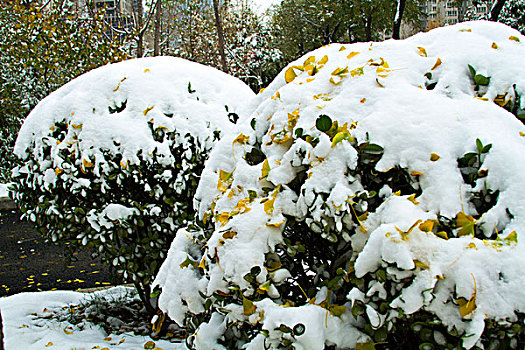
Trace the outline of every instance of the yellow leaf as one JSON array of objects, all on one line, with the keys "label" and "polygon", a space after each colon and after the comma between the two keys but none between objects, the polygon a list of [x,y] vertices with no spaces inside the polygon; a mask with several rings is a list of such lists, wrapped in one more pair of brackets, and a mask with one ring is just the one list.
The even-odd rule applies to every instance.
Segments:
[{"label": "yellow leaf", "polygon": [[221,214],[217,215],[216,220],[217,222],[221,223],[222,226],[226,225],[228,223],[230,216],[228,212],[222,212]]},{"label": "yellow leaf", "polygon": [[473,275],[472,275],[474,282],[474,292],[468,301],[464,298],[460,298],[456,299],[456,302],[459,306],[459,310],[462,317],[464,318],[472,313],[477,307],[476,302],[477,288],[476,281]]},{"label": "yellow leaf", "polygon": [[365,103],[366,102],[366,98],[362,98],[360,101],[360,103]]},{"label": "yellow leaf", "polygon": [[53,346],[53,342],[49,342],[44,346],[48,347]]},{"label": "yellow leaf", "polygon": [[339,143],[346,139],[349,140],[347,139],[351,138],[349,133],[345,131],[341,131],[343,132],[339,132],[333,137],[331,148],[333,148]]},{"label": "yellow leaf", "polygon": [[80,129],[82,128],[82,124],[71,124],[72,127],[76,129]]},{"label": "yellow leaf", "polygon": [[313,81],[314,80],[316,79],[314,78],[310,78],[306,79],[307,84],[308,83]]},{"label": "yellow leaf", "polygon": [[439,160],[440,158],[440,156],[435,153],[431,153],[430,158],[430,160],[434,162],[435,161]]},{"label": "yellow leaf", "polygon": [[288,68],[285,73],[285,79],[286,83],[289,83],[293,81],[297,76],[296,72],[295,74],[295,69],[303,70],[305,68],[298,66],[293,66],[289,68]]},{"label": "yellow leaf", "polygon": [[326,64],[328,60],[328,56],[326,55],[318,61],[318,64],[322,65]]},{"label": "yellow leaf", "polygon": [[348,67],[346,67],[342,68],[338,67],[331,73],[331,75],[342,76],[348,74]]},{"label": "yellow leaf", "polygon": [[347,59],[350,59],[354,57],[360,53],[358,52],[351,52],[347,57]]},{"label": "yellow leaf", "polygon": [[491,46],[493,49],[498,49],[498,46],[494,41]]},{"label": "yellow leaf", "polygon": [[435,234],[435,235],[443,239],[448,240],[448,236],[446,232],[444,231],[440,231],[436,233]]},{"label": "yellow leaf", "polygon": [[264,93],[265,88],[261,88],[259,92],[260,95],[263,91]]},{"label": "yellow leaf", "polygon": [[57,167],[55,169],[55,175],[58,175],[63,172],[63,170]]},{"label": "yellow leaf", "polygon": [[250,300],[249,300],[243,296],[242,295],[243,303],[243,311],[244,315],[248,316],[251,315],[255,312],[256,308],[256,307],[252,301]]},{"label": "yellow leaf", "polygon": [[417,201],[416,200],[415,198],[416,194],[414,194],[410,195],[408,198],[407,196],[407,200],[408,200],[414,204],[417,205],[421,203]]},{"label": "yellow leaf", "polygon": [[217,189],[222,191],[224,193],[230,186],[233,181],[233,172],[227,172],[221,169],[219,172],[219,178],[217,186]]},{"label": "yellow leaf", "polygon": [[400,230],[396,225],[395,228],[401,236],[401,237],[403,240],[407,240],[410,233],[418,224],[422,222],[422,220],[418,220],[406,231],[404,231]]},{"label": "yellow leaf", "polygon": [[478,249],[475,243],[472,242],[468,244],[467,247],[467,248],[472,249],[478,250]]},{"label": "yellow leaf", "polygon": [[146,116],[154,107],[153,105],[152,107],[148,107],[143,111],[143,115]]},{"label": "yellow leaf", "polygon": [[52,131],[54,131],[56,129],[55,126],[51,126],[50,129]]},{"label": "yellow leaf", "polygon": [[154,342],[150,340],[151,341],[146,342],[144,345],[144,349],[150,350],[154,349],[156,345],[155,342]]},{"label": "yellow leaf", "polygon": [[[157,315],[158,316],[155,321],[152,325],[152,328],[153,332],[158,333],[160,332],[163,324],[165,320],[165,314],[162,312],[158,312]],[[124,339],[123,338],[119,344],[123,342]]]},{"label": "yellow leaf", "polygon": [[423,57],[427,57],[427,53],[425,48],[422,47],[418,47],[418,54]]},{"label": "yellow leaf", "polygon": [[228,231],[226,232],[221,236],[225,239],[230,239],[236,236],[238,233],[234,231]]},{"label": "yellow leaf", "polygon": [[525,133],[524,133],[520,131],[519,134],[520,136],[525,137]]},{"label": "yellow leaf", "polygon": [[306,66],[313,65],[311,64],[315,63],[315,56],[311,56],[305,60],[303,64],[303,65],[306,69]]},{"label": "yellow leaf", "polygon": [[518,37],[514,36],[510,36],[509,39],[510,40],[518,42],[520,42],[520,39]]},{"label": "yellow leaf", "polygon": [[260,292],[262,294],[261,292],[268,292],[270,288],[270,281],[266,281],[265,283],[258,287],[258,292]]},{"label": "yellow leaf", "polygon": [[299,117],[299,108],[298,108],[291,113],[288,113],[288,129],[291,130],[296,126],[297,121]]},{"label": "yellow leaf", "polygon": [[381,88],[384,88],[384,85],[380,83],[378,79],[376,77],[376,81],[377,85]]},{"label": "yellow leaf", "polygon": [[507,93],[503,94],[504,95],[499,94],[495,97],[493,101],[500,106],[503,107],[509,103],[511,99],[510,95],[508,99],[506,97]]},{"label": "yellow leaf", "polygon": [[363,75],[364,73],[364,68],[362,67],[358,67],[354,69],[350,72],[350,73],[352,77],[357,76]]},{"label": "yellow leaf", "polygon": [[474,229],[476,221],[475,221],[473,217],[462,212],[459,212],[456,217],[456,222],[457,226],[461,229],[458,232],[458,236],[464,236],[469,235],[474,236]]},{"label": "yellow leaf", "polygon": [[149,72],[150,72],[150,69],[148,68],[147,67],[144,71],[144,73]]},{"label": "yellow leaf", "polygon": [[506,242],[508,243],[512,243],[517,244],[518,239],[516,231],[512,231],[505,239]]},{"label": "yellow leaf", "polygon": [[339,85],[342,81],[342,79],[337,82],[332,78],[334,77],[331,77],[329,81],[333,84],[335,85]]},{"label": "yellow leaf", "polygon": [[68,335],[72,335],[74,332],[72,330],[68,330],[66,327],[64,330],[63,328],[63,332]]},{"label": "yellow leaf", "polygon": [[120,344],[124,343],[126,339],[124,338],[120,340],[119,343]]},{"label": "yellow leaf", "polygon": [[263,163],[262,168],[262,174],[259,180],[261,180],[267,177],[271,169],[270,168],[268,159],[266,158]]},{"label": "yellow leaf", "polygon": [[414,260],[413,261],[416,267],[418,267],[422,269],[428,269],[431,267],[425,263],[424,263],[419,260],[416,259]]},{"label": "yellow leaf", "polygon": [[339,50],[339,51],[343,51],[346,50],[345,46],[342,46]]},{"label": "yellow leaf", "polygon": [[84,168],[89,168],[94,166],[94,164],[89,161],[88,160],[84,158],[83,160],[83,164]]},{"label": "yellow leaf", "polygon": [[249,136],[247,136],[241,133],[238,137],[234,139],[233,144],[238,143],[242,145],[246,144],[249,139]]},{"label": "yellow leaf", "polygon": [[410,173],[410,175],[415,176],[420,176],[424,175],[423,173],[416,171],[414,171]]},{"label": "yellow leaf", "polygon": [[110,337],[106,337],[102,340],[106,341],[110,341],[113,339]]},{"label": "yellow leaf", "polygon": [[436,221],[431,219],[425,221],[419,225],[419,229],[424,232],[432,232]]},{"label": "yellow leaf", "polygon": [[437,58],[437,60],[433,67],[430,69],[432,70],[436,69],[439,65],[440,66],[442,62],[440,58]]},{"label": "yellow leaf", "polygon": [[394,191],[393,195],[398,196],[402,195],[401,194],[401,191],[399,190],[395,192]]},{"label": "yellow leaf", "polygon": [[469,32],[473,31],[469,28],[470,29],[461,29],[460,32]]}]

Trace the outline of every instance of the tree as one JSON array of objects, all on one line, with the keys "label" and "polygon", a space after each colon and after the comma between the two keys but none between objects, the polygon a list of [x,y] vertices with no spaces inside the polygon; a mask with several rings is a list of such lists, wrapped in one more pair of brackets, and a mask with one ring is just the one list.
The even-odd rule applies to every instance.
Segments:
[{"label": "tree", "polygon": [[400,39],[400,29],[404,11],[406,3],[406,0],[398,0],[396,14],[394,20],[394,24],[392,38],[395,39]]},{"label": "tree", "polygon": [[[325,0],[308,1],[304,0],[297,1],[285,0],[275,9],[272,19],[271,27],[275,40],[272,45],[282,51],[285,62],[292,60],[305,53],[321,46],[336,42],[354,42],[361,41],[382,40],[391,29],[395,18],[398,3],[387,0],[362,0],[358,1],[338,0],[331,1]],[[404,3],[403,14],[407,23],[418,23],[420,11],[418,7],[419,0],[409,0]],[[402,17],[400,12],[399,23],[400,27]]]},{"label": "tree", "polygon": [[217,28],[218,46],[219,50],[222,69],[224,72],[228,72],[228,67],[226,62],[225,47],[223,27],[220,16],[218,0],[213,0],[213,5],[215,22],[216,30]]},{"label": "tree", "polygon": [[497,21],[500,13],[503,8],[505,4],[506,0],[495,0],[491,8],[489,18],[492,21]]},{"label": "tree", "polygon": [[120,52],[117,44],[112,42],[106,35],[106,29],[100,13],[89,17],[70,4],[46,8],[16,1],[3,5],[0,15],[0,64],[2,68],[0,72],[0,106],[1,128],[0,147],[4,155],[0,161],[0,178],[5,181],[9,176],[9,171],[12,166],[12,148],[21,123],[30,110],[44,97],[73,78],[100,65],[125,59],[125,55]]},{"label": "tree", "polygon": [[523,34],[525,34],[525,1],[521,0],[508,0],[502,10],[498,18],[498,21],[505,24],[510,26],[518,30]]}]

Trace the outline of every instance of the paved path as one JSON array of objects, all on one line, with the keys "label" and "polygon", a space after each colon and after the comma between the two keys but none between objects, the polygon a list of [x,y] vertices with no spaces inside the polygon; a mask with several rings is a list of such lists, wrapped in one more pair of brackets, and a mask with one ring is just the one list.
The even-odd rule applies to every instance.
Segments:
[{"label": "paved path", "polygon": [[93,260],[87,252],[82,252],[76,255],[79,260],[66,266],[65,260],[61,255],[62,251],[59,247],[41,242],[39,234],[34,231],[31,224],[19,221],[20,213],[16,211],[0,210],[0,297],[30,291],[41,291],[58,289],[69,290],[74,290],[95,287],[101,287],[112,284],[109,270],[101,264],[99,260]]}]

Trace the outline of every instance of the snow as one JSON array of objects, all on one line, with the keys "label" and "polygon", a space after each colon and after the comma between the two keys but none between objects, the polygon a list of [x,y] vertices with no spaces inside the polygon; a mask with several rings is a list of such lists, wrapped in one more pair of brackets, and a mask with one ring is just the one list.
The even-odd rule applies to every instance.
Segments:
[{"label": "snow", "polygon": [[144,344],[150,341],[154,341],[157,348],[168,350],[186,350],[186,346],[180,343],[173,343],[163,340],[153,340],[149,337],[141,336],[136,336],[131,333],[125,333],[118,335],[105,333],[103,329],[94,326],[81,330],[74,325],[67,322],[59,322],[55,320],[39,318],[34,315],[49,316],[52,312],[59,311],[66,307],[77,304],[95,297],[117,297],[126,293],[130,289],[127,287],[117,287],[109,289],[90,293],[64,291],[58,291],[31,293],[23,293],[0,299],[0,310],[3,322],[4,344],[6,349],[11,350],[74,349],[104,349],[134,350],[139,349],[144,349]]},{"label": "snow", "polygon": [[[44,159],[43,150],[46,145],[52,146],[53,164],[41,164],[41,171],[49,170],[42,179],[44,185],[54,183],[56,175],[52,172],[61,167],[63,162],[59,154],[60,150],[76,148],[78,158],[84,160],[84,167],[93,166],[96,174],[103,173],[107,167],[102,150],[106,150],[114,154],[122,154],[122,164],[140,162],[136,154],[140,149],[145,155],[157,148],[161,161],[172,162],[167,142],[161,143],[153,140],[149,122],[153,129],[164,128],[178,131],[181,136],[190,133],[206,146],[211,147],[210,130],[222,130],[226,133],[230,131],[226,108],[231,112],[243,115],[241,105],[253,97],[253,92],[239,80],[215,69],[174,57],[157,57],[130,60],[104,66],[80,76],[51,94],[38,104],[26,119],[19,133],[14,151],[22,159],[31,151],[37,159]],[[67,123],[68,129],[65,135],[55,138],[49,135],[57,121]]]},{"label": "snow", "polygon": [[8,188],[9,184],[0,184],[0,198],[5,197],[9,197],[9,193]]},{"label": "snow", "polygon": [[[390,306],[394,310],[389,316],[396,317],[398,309],[411,313],[425,310],[434,313],[445,326],[467,333],[462,345],[467,349],[476,345],[483,331],[485,317],[497,320],[516,319],[515,312],[525,312],[525,281],[521,272],[525,267],[525,199],[522,195],[525,189],[525,164],[520,155],[525,154],[525,127],[516,117],[492,102],[499,94],[514,99],[514,90],[523,97],[525,93],[525,72],[522,68],[525,37],[502,24],[477,21],[441,28],[401,41],[390,40],[382,43],[333,44],[311,52],[286,67],[265,90],[249,103],[251,114],[237,132],[222,139],[214,149],[203,173],[195,200],[201,218],[215,218],[215,230],[203,245],[199,234],[190,237],[185,246],[199,249],[200,266],[180,266],[185,257],[175,242],[171,249],[180,253],[169,256],[155,282],[163,288],[161,307],[171,316],[192,312],[178,296],[190,285],[197,286],[209,296],[218,291],[227,292],[227,287],[237,286],[247,298],[255,292],[243,277],[254,267],[261,267],[256,282],[276,284],[264,267],[265,256],[274,253],[282,238],[282,230],[286,223],[285,214],[310,223],[321,222],[324,217],[333,218],[339,230],[347,225],[341,217],[350,210],[352,196],[364,190],[359,180],[346,172],[356,168],[357,154],[349,142],[353,137],[359,145],[368,141],[383,147],[384,153],[375,170],[386,171],[397,166],[406,170],[422,192],[417,198],[401,196],[385,186],[380,192],[383,202],[363,223],[366,233],[358,231],[344,237],[359,254],[355,263],[357,277],[385,268],[390,276],[414,277],[411,284],[401,286]],[[261,325],[275,342],[283,333],[273,333],[275,322],[291,322],[300,309],[301,317],[318,336],[316,343],[297,337],[293,343],[300,348],[317,348],[319,344],[335,344],[340,347],[355,347],[357,339],[366,339],[348,310],[344,315],[351,321],[341,324],[331,322],[329,330],[337,333],[355,325],[355,337],[340,339],[318,331],[325,320],[316,313],[327,310],[311,305],[283,308],[278,298],[267,298],[257,303],[258,314],[238,316],[242,321]],[[477,216],[476,208],[469,201],[473,192],[485,187],[499,191],[498,202],[475,223],[489,235],[497,228],[500,240],[485,240],[471,236],[455,237],[453,231],[448,241],[423,230],[417,224],[443,216],[453,219],[460,214]],[[483,158],[482,169],[489,169],[488,176],[479,180],[473,189],[463,179],[456,161],[468,152],[475,152],[477,139],[493,147]],[[346,126],[348,134],[335,141],[315,127],[321,113]],[[242,156],[259,144],[266,161],[250,166]],[[477,92],[469,72],[469,64],[491,80],[488,86],[481,86]],[[477,308],[462,317],[454,300],[474,298]],[[304,168],[308,174],[298,195],[287,186]],[[295,136],[299,129],[319,141],[315,146]],[[258,334],[245,348],[260,348],[265,340]],[[369,306],[366,311],[369,320],[381,323],[383,319]],[[225,322],[233,320],[239,305],[229,305]],[[182,284],[177,278],[186,269],[193,271]],[[307,65],[316,65],[319,71],[315,75],[307,73]],[[373,295],[384,296],[386,291],[378,285]],[[516,234],[517,242],[504,239]],[[525,101],[522,97],[520,109],[525,109]],[[436,83],[434,88],[424,88],[431,83]],[[253,117],[254,131],[249,125]],[[199,327],[197,337],[203,336]],[[361,299],[366,303],[370,295]]]}]

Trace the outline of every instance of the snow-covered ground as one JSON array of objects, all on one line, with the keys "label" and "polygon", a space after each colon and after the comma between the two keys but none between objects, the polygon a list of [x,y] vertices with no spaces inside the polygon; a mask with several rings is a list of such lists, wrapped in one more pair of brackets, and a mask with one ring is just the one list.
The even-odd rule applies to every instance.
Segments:
[{"label": "snow-covered ground", "polygon": [[41,318],[50,316],[52,312],[59,311],[70,305],[78,304],[85,300],[89,300],[94,297],[117,296],[124,295],[129,289],[125,287],[117,287],[91,293],[83,293],[68,291],[56,291],[33,293],[23,293],[0,299],[0,310],[3,321],[4,345],[6,350],[77,349],[110,349],[129,350],[144,349],[146,343],[153,341],[155,349],[172,350],[180,350],[187,349],[184,343],[173,343],[161,340],[153,340],[149,337],[139,336],[128,333],[118,335],[110,334],[105,334],[104,330],[97,326],[87,327],[83,330],[67,322],[59,322],[53,319]]},{"label": "snow-covered ground", "polygon": [[8,187],[7,189],[8,185],[6,184],[0,184],[0,198],[4,197],[8,197]]}]

